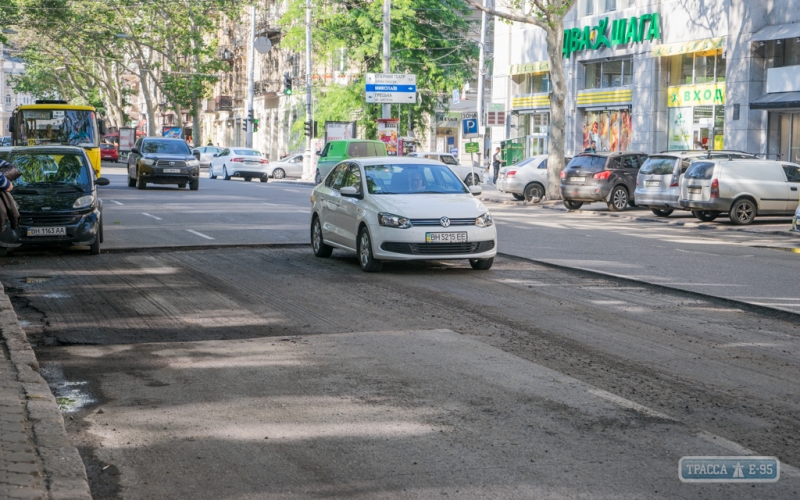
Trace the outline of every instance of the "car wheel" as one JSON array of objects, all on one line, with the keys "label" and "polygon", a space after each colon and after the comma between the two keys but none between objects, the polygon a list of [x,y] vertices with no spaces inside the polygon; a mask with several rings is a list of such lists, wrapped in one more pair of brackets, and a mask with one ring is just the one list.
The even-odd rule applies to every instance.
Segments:
[{"label": "car wheel", "polygon": [[322,181],[319,170],[317,170],[315,176],[315,184],[320,184]]},{"label": "car wheel", "polygon": [[362,270],[366,272],[379,272],[382,268],[382,263],[374,258],[371,239],[368,229],[366,227],[362,227],[358,234],[357,245],[357,251],[359,259],[359,263]]},{"label": "car wheel", "polygon": [[616,186],[613,191],[609,202],[607,203],[609,211],[616,212],[620,212],[625,210],[628,206],[628,194],[626,189],[621,186]]},{"label": "car wheel", "polygon": [[700,210],[692,211],[693,216],[700,220],[704,222],[711,222],[715,220],[719,216],[720,212],[716,211],[704,210],[706,211]]},{"label": "car wheel", "polygon": [[138,170],[137,173],[137,188],[141,190],[147,189],[146,188],[146,182],[141,174],[138,173]]},{"label": "car wheel", "polygon": [[746,225],[752,223],[756,216],[757,212],[755,204],[750,199],[739,199],[731,207],[729,214],[730,219],[734,224],[741,225]]},{"label": "car wheel", "polygon": [[471,173],[465,178],[465,184],[469,186],[476,185],[480,184],[479,177]]},{"label": "car wheel", "polygon": [[525,199],[526,198],[522,195],[521,194],[511,193],[514,198],[519,201],[521,201]]},{"label": "car wheel", "polygon": [[315,257],[326,258],[332,254],[333,249],[334,248],[324,243],[322,234],[321,225],[319,218],[315,216],[312,222],[311,231],[311,235],[312,247]]},{"label": "car wheel", "polygon": [[488,270],[492,267],[494,258],[487,259],[470,259],[469,262],[471,266],[474,270]]},{"label": "car wheel", "polygon": [[137,183],[137,181],[135,178],[131,178],[128,174],[128,187],[136,187]]},{"label": "car wheel", "polygon": [[284,179],[286,175],[284,170],[280,168],[275,168],[272,175],[274,179]]},{"label": "car wheel", "polygon": [[197,191],[199,188],[199,179],[192,181],[189,184],[189,186],[190,190],[195,191]]},{"label": "car wheel", "polygon": [[524,199],[528,202],[538,202],[544,198],[544,190],[542,186],[535,183],[527,185],[524,192]]},{"label": "car wheel", "polygon": [[90,245],[90,255],[99,255],[101,252],[101,237],[100,233],[102,230],[102,220],[99,227],[97,238],[96,236],[95,242]]},{"label": "car wheel", "polygon": [[213,169],[210,165],[209,168],[209,178],[212,179],[212,180],[217,178],[217,176],[213,173]]},{"label": "car wheel", "polygon": [[664,210],[655,208],[651,209],[651,210],[653,214],[659,217],[668,217],[672,214],[674,210],[672,209],[668,209]]},{"label": "car wheel", "polygon": [[264,183],[268,182],[269,176],[267,175],[265,175],[260,178],[260,180],[263,184]]},{"label": "car wheel", "polygon": [[568,200],[564,200],[564,205],[570,210],[577,210],[581,208],[583,204],[583,202],[574,201]]},{"label": "car wheel", "polygon": [[0,257],[4,257],[8,255],[9,251],[10,250],[6,247],[0,247]]},{"label": "car wheel", "polygon": [[228,174],[226,167],[227,166],[223,166],[223,176],[222,174],[223,179],[227,181],[231,179],[231,178]]}]

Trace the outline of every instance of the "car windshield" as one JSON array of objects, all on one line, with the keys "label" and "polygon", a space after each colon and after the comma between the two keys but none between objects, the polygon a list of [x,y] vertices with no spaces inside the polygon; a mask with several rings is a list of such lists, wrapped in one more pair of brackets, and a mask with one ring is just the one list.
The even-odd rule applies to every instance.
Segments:
[{"label": "car windshield", "polygon": [[364,166],[368,190],[370,194],[376,195],[393,194],[459,194],[470,193],[454,173],[444,165],[410,164],[385,164]]},{"label": "car windshield", "polygon": [[639,172],[643,174],[660,175],[671,175],[673,172],[676,160],[674,157],[649,157],[641,168]]},{"label": "car windshield", "polygon": [[573,158],[567,166],[568,169],[580,169],[590,171],[600,171],[604,168],[607,158],[604,156],[582,155]]},{"label": "car windshield", "polygon": [[254,150],[242,149],[237,149],[233,150],[234,154],[242,156],[261,156],[260,152]]},{"label": "car windshield", "polygon": [[691,166],[687,171],[685,175],[686,178],[697,179],[711,179],[713,175],[714,165],[716,164],[709,162],[694,162]]},{"label": "car windshield", "polygon": [[188,146],[184,141],[178,140],[147,140],[142,145],[142,153],[147,154],[156,154],[160,153],[163,154],[190,155],[191,153]]},{"label": "car windshield", "polygon": [[8,160],[23,174],[14,183],[15,187],[31,185],[64,185],[85,186],[89,184],[88,169],[83,155],[71,153],[65,154],[61,152],[29,154],[31,153],[20,152],[12,155]]},{"label": "car windshield", "polygon": [[95,112],[86,110],[32,109],[23,109],[15,122],[21,145],[69,145],[76,146],[97,147],[99,141],[94,127],[95,121]]}]

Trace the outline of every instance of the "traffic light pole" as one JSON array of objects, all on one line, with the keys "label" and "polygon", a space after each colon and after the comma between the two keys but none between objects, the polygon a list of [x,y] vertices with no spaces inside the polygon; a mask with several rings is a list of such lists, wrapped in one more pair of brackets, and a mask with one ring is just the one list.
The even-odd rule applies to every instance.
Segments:
[{"label": "traffic light pole", "polygon": [[[306,52],[305,56],[306,72],[306,123],[313,123],[312,108],[312,99],[311,76],[312,67],[311,60],[312,43],[311,32],[311,0],[306,0],[305,24],[306,32]],[[306,142],[304,154],[303,169],[303,180],[310,181],[315,180],[315,172],[311,149],[311,134],[306,134]]]},{"label": "traffic light pole", "polygon": [[247,111],[247,116],[245,128],[246,132],[245,147],[249,148],[253,148],[253,127],[254,111],[253,107],[254,99],[254,50],[255,28],[255,6],[251,6],[250,11],[250,33],[248,47],[247,89],[247,101],[246,105]]},{"label": "traffic light pole", "polygon": [[[391,55],[391,43],[390,39],[391,27],[391,0],[384,0],[383,9],[383,65],[382,67],[383,73],[387,74],[391,73],[390,59]],[[382,119],[391,118],[391,104],[383,104],[382,109]]]}]

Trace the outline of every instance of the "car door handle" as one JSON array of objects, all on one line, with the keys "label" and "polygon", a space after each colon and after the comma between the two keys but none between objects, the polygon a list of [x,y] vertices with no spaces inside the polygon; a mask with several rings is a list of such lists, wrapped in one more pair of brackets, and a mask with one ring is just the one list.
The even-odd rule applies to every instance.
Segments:
[{"label": "car door handle", "polygon": [[790,190],[793,191],[797,191],[797,187],[790,187]]}]

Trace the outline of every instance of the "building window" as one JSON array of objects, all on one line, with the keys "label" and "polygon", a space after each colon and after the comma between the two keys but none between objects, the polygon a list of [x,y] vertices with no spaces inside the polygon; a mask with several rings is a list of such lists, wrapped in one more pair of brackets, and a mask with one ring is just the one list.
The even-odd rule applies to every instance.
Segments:
[{"label": "building window", "polygon": [[778,40],[774,42],[768,42],[773,46],[774,62],[774,67],[796,66],[800,64],[800,43],[797,38],[793,39]]},{"label": "building window", "polygon": [[549,72],[544,73],[515,75],[513,75],[514,91],[514,95],[523,95],[539,93],[547,93],[551,92],[552,88]]},{"label": "building window", "polygon": [[617,8],[617,0],[604,0],[604,8],[603,12],[608,12],[615,11]]},{"label": "building window", "polygon": [[11,100],[11,95],[6,93],[5,100],[6,105],[10,105],[12,101]]},{"label": "building window", "polygon": [[632,69],[633,63],[632,59],[624,59],[620,60],[586,64],[585,67],[585,89],[610,88],[632,85]]},{"label": "building window", "polygon": [[670,61],[669,85],[685,85],[724,82],[726,74],[726,62],[720,49],[709,51],[671,56]]},{"label": "building window", "polygon": [[593,140],[596,144],[597,151],[628,151],[631,145],[632,135],[632,118],[629,109],[615,110],[592,112],[585,112],[584,120],[583,148],[588,148]]}]

